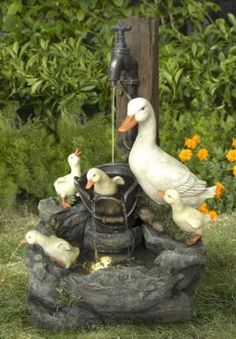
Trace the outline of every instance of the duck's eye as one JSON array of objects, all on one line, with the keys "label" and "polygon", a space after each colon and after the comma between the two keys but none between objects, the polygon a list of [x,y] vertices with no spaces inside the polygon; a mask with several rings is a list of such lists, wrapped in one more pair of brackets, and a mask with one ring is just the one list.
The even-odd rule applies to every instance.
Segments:
[{"label": "duck's eye", "polygon": [[145,106],[144,106],[139,110],[144,110],[145,108]]}]

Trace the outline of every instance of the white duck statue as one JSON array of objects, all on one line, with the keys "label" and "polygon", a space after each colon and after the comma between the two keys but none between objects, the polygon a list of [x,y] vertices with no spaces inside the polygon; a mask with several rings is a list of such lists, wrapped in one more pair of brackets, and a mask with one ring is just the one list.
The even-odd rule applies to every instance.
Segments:
[{"label": "white duck statue", "polygon": [[60,199],[60,203],[63,208],[68,208],[72,206],[68,203],[68,198],[76,194],[76,189],[74,183],[74,177],[76,176],[81,177],[80,158],[81,152],[77,149],[76,151],[68,156],[68,162],[70,166],[71,170],[71,172],[63,177],[59,177],[54,183],[54,185],[56,192]]},{"label": "white duck statue", "polygon": [[165,192],[163,197],[166,202],[171,205],[172,211],[172,217],[177,226],[182,230],[186,232],[194,235],[194,237],[186,242],[190,245],[196,244],[201,238],[203,230],[206,228],[206,224],[211,220],[210,216],[204,214],[198,210],[188,205],[185,205],[182,200],[179,193],[175,189],[170,189]]},{"label": "white duck statue", "polygon": [[94,192],[99,195],[113,195],[117,193],[118,189],[118,185],[124,185],[125,183],[124,179],[122,177],[118,176],[111,178],[103,171],[101,169],[95,168],[91,168],[87,173],[87,183],[85,189],[89,189],[94,186]]},{"label": "white duck statue", "polygon": [[207,187],[205,181],[201,180],[196,176],[182,163],[175,158],[163,151],[156,143],[156,120],[153,108],[147,99],[138,97],[129,101],[127,115],[123,123],[119,128],[119,132],[126,132],[138,123],[138,133],[129,155],[129,165],[137,180],[147,195],[158,204],[165,204],[163,197],[158,194],[159,191],[165,191],[169,189],[174,189],[178,191],[184,203],[197,207],[201,204],[201,202],[208,198],[214,197],[216,186]]},{"label": "white duck statue", "polygon": [[36,230],[32,230],[27,232],[24,239],[21,240],[21,243],[24,244],[34,245],[35,244],[41,246],[45,254],[45,255],[49,256],[51,260],[59,266],[65,268],[70,268],[76,261],[80,253],[80,248],[71,246],[67,241],[61,238],[56,237],[55,235],[47,236]]}]

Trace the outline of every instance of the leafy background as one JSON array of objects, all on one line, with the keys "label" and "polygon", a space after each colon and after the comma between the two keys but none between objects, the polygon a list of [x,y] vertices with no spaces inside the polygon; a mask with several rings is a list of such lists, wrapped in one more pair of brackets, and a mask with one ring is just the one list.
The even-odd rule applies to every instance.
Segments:
[{"label": "leafy background", "polygon": [[[134,15],[141,15],[160,18],[160,135],[162,148],[175,156],[183,146],[185,138],[195,134],[200,134],[203,147],[209,149],[210,154],[224,154],[230,148],[232,140],[236,135],[236,19],[233,14],[228,14],[227,19],[212,20],[210,15],[219,9],[214,2],[202,0],[159,1],[139,0],[87,0],[31,1],[17,0],[11,1],[3,0],[0,10],[0,144],[0,188],[2,195],[0,203],[5,208],[11,207],[19,196],[26,196],[37,199],[54,194],[52,182],[59,176],[68,171],[67,156],[78,147],[83,151],[83,171],[92,166],[110,161],[111,132],[110,123],[110,88],[107,75],[111,52],[114,42],[114,35],[111,30],[111,26],[122,18]],[[227,195],[232,201],[235,190],[235,179],[216,162],[209,175],[199,164],[194,164],[192,170],[196,172],[211,184],[216,180],[228,180]],[[221,204],[220,211],[235,209],[235,204]]]}]

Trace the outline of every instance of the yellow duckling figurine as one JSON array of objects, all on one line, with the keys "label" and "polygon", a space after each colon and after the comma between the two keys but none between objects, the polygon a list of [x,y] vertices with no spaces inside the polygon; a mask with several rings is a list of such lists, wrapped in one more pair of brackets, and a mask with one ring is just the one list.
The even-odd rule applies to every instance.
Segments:
[{"label": "yellow duckling figurine", "polygon": [[172,217],[174,221],[179,228],[184,231],[196,235],[192,239],[185,242],[189,245],[195,245],[199,240],[200,242],[203,230],[208,222],[210,221],[210,217],[204,214],[198,210],[188,205],[185,205],[182,200],[179,193],[175,189],[170,189],[163,193],[163,197],[166,202],[171,205],[172,209]]},{"label": "yellow duckling figurine", "polygon": [[81,177],[80,158],[81,152],[77,149],[76,151],[68,156],[68,162],[70,166],[71,170],[71,172],[63,177],[59,177],[54,183],[55,190],[58,195],[60,199],[60,205],[64,208],[70,208],[71,206],[68,201],[68,198],[75,195],[76,193],[76,189],[74,183],[74,177],[76,176]]},{"label": "yellow duckling figurine", "polygon": [[90,189],[93,185],[94,187],[94,192],[98,194],[99,195],[114,195],[118,190],[118,185],[124,185],[125,183],[124,179],[122,177],[118,176],[111,178],[103,171],[101,169],[95,168],[91,168],[87,173],[87,183],[85,189]]},{"label": "yellow duckling figurine", "polygon": [[71,246],[67,241],[61,238],[56,237],[55,235],[47,236],[43,234],[36,230],[32,230],[27,232],[24,239],[21,240],[21,243],[24,244],[34,245],[35,244],[41,246],[45,254],[50,257],[51,260],[59,266],[65,268],[70,268],[74,264],[80,253],[80,248]]}]

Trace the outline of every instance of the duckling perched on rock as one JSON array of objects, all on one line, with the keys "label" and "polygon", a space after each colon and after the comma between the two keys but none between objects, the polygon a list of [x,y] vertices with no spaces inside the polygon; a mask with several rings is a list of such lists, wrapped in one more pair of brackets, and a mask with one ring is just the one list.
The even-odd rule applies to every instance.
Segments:
[{"label": "duckling perched on rock", "polygon": [[148,196],[158,204],[165,204],[162,196],[158,195],[158,191],[165,191],[169,189],[175,189],[179,192],[183,202],[198,208],[202,201],[208,198],[214,197],[216,188],[215,186],[207,187],[205,181],[201,180],[196,176],[182,163],[162,150],[156,143],[156,122],[155,113],[149,101],[144,98],[135,98],[129,101],[127,117],[119,128],[119,132],[126,132],[138,123],[138,133],[129,155],[129,164],[131,169],[140,185]]},{"label": "duckling perched on rock", "polygon": [[77,149],[76,151],[68,156],[68,162],[70,166],[71,170],[72,171],[68,174],[62,177],[60,177],[54,182],[54,186],[57,193],[60,199],[60,203],[63,208],[68,208],[72,206],[68,203],[68,198],[76,194],[76,189],[74,183],[74,176],[81,177],[80,158],[81,152]]},{"label": "duckling perched on rock", "polygon": [[197,242],[201,240],[202,233],[206,225],[210,220],[209,216],[202,213],[198,210],[190,206],[184,204],[181,198],[179,193],[174,189],[170,189],[163,193],[164,200],[171,205],[172,209],[172,217],[177,226],[182,230],[188,233],[194,234],[196,236],[187,242],[188,245],[193,245],[197,243]]},{"label": "duckling perched on rock", "polygon": [[118,176],[111,178],[103,171],[101,169],[95,168],[91,168],[87,173],[87,183],[85,189],[90,189],[94,184],[94,192],[98,194],[99,195],[113,195],[117,193],[118,189],[117,185],[124,185],[125,181],[122,177]]},{"label": "duckling perched on rock", "polygon": [[24,244],[34,245],[35,244],[41,246],[45,254],[50,257],[50,259],[54,262],[59,266],[65,268],[70,268],[74,264],[80,253],[79,247],[73,247],[65,240],[61,238],[56,237],[55,235],[47,236],[41,233],[36,230],[32,230],[27,232],[24,239],[21,240],[21,243]]}]

